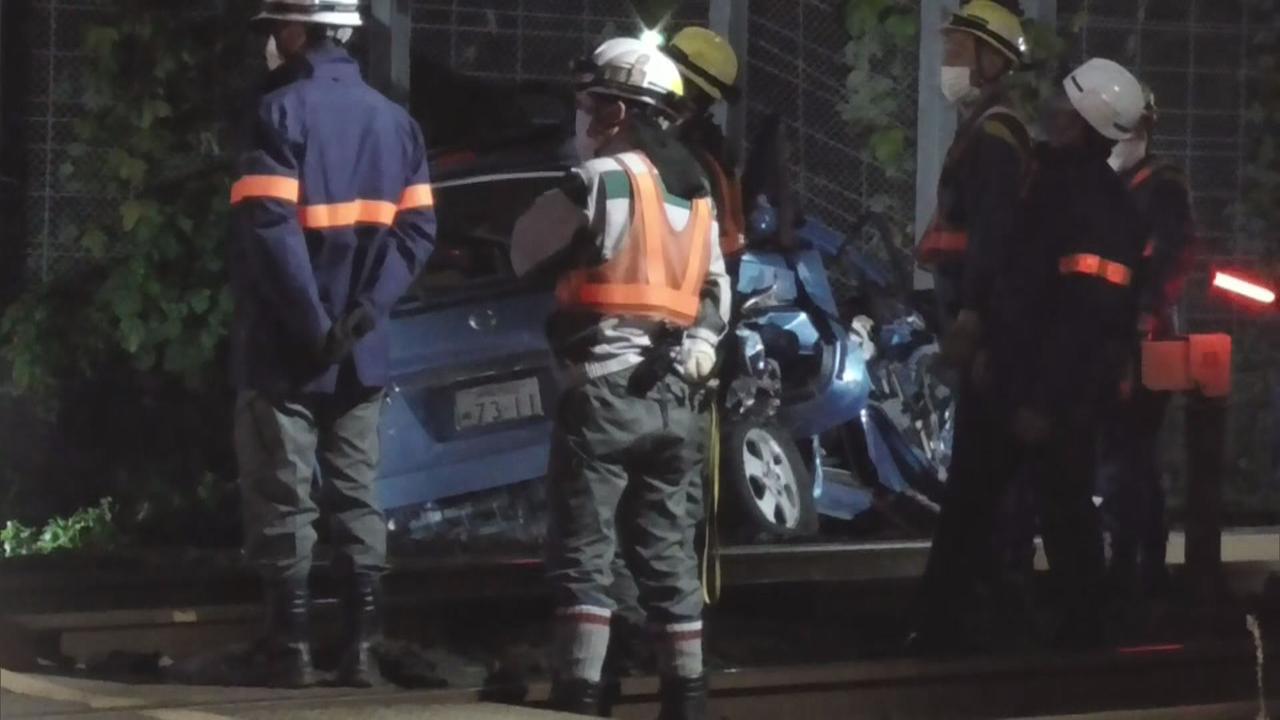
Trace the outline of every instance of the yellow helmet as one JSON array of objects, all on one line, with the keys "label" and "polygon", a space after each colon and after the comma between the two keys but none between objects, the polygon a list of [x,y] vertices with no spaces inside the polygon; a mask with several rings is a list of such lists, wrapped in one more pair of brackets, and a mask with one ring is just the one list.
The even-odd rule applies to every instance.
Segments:
[{"label": "yellow helmet", "polygon": [[972,0],[960,8],[952,17],[945,29],[968,33],[984,40],[1010,59],[1016,67],[1024,62],[1024,57],[1027,50],[1027,42],[1021,22],[1017,15],[993,0]]},{"label": "yellow helmet", "polygon": [[724,38],[712,31],[702,27],[692,26],[681,30],[672,40],[666,49],[667,54],[675,61],[684,77],[716,100],[736,101],[739,93],[736,84],[739,72],[739,60],[731,46]]}]

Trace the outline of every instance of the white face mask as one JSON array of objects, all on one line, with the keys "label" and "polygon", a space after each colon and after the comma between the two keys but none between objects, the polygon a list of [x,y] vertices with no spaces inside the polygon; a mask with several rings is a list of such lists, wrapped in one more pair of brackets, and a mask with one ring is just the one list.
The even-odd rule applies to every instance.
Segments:
[{"label": "white face mask", "polygon": [[593,117],[588,113],[580,109],[576,111],[574,144],[581,161],[585,162],[595,157],[600,145],[598,140],[590,136],[589,132]]},{"label": "white face mask", "polygon": [[979,94],[978,88],[973,87],[970,81],[971,71],[969,67],[943,66],[941,70],[941,89],[945,98],[952,104],[960,104],[974,100]]},{"label": "white face mask", "polygon": [[1116,172],[1124,172],[1137,165],[1147,155],[1147,140],[1141,136],[1119,141],[1114,147],[1108,162]]},{"label": "white face mask", "polygon": [[284,58],[280,55],[275,37],[271,35],[266,43],[265,54],[267,66],[270,71],[274,71],[284,63]]}]

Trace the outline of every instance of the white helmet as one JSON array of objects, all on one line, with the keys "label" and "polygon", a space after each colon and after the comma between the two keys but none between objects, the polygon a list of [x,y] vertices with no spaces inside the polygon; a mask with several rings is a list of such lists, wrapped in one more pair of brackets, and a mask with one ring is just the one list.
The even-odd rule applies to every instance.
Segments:
[{"label": "white helmet", "polygon": [[1146,99],[1142,85],[1126,68],[1110,60],[1095,57],[1087,61],[1068,76],[1064,81],[1064,88],[1071,103],[1079,114],[1104,137],[1117,141],[1132,137],[1145,113]]},{"label": "white helmet", "polygon": [[359,0],[269,0],[263,3],[261,12],[253,18],[252,24],[258,26],[267,21],[275,20],[300,22],[339,28],[354,28],[362,26]]},{"label": "white helmet", "polygon": [[669,113],[675,113],[677,103],[684,93],[684,82],[676,63],[658,49],[636,38],[615,38],[605,42],[597,48],[590,58],[581,61],[575,66],[576,86],[577,91],[627,98],[649,104]]}]

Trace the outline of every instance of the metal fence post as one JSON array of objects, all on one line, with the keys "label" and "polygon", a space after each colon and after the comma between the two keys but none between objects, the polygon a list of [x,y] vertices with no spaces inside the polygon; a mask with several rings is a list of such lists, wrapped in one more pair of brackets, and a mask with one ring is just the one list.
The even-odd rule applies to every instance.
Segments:
[{"label": "metal fence post", "polygon": [[[960,0],[922,0],[920,12],[920,54],[918,94],[915,229],[917,243],[923,234],[935,209],[938,184],[947,147],[954,135],[957,124],[956,112],[945,102],[939,88],[939,74],[943,56],[941,31],[946,17],[958,8]],[[917,268],[915,275],[915,288],[928,289],[933,287],[933,276]]]},{"label": "metal fence post", "polygon": [[411,65],[411,40],[412,34],[410,0],[372,0],[368,33],[370,37],[369,70],[371,84],[397,103],[407,105],[410,97],[411,85],[410,69]]},{"label": "metal fence post", "polygon": [[1223,478],[1227,447],[1228,401],[1222,398],[1209,398],[1193,392],[1187,399],[1186,414],[1188,464],[1188,486],[1186,506],[1186,570],[1193,594],[1199,599],[1211,600],[1216,594],[1221,582]]}]

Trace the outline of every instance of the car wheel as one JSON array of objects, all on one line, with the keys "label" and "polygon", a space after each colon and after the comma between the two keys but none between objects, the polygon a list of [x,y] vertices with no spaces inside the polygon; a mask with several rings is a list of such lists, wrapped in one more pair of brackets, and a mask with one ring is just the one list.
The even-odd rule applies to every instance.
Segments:
[{"label": "car wheel", "polygon": [[724,525],[733,540],[745,542],[792,539],[813,535],[817,530],[818,522],[813,490],[813,477],[793,439],[775,424],[748,420],[728,424],[721,435],[722,474],[720,479],[724,504]]}]

